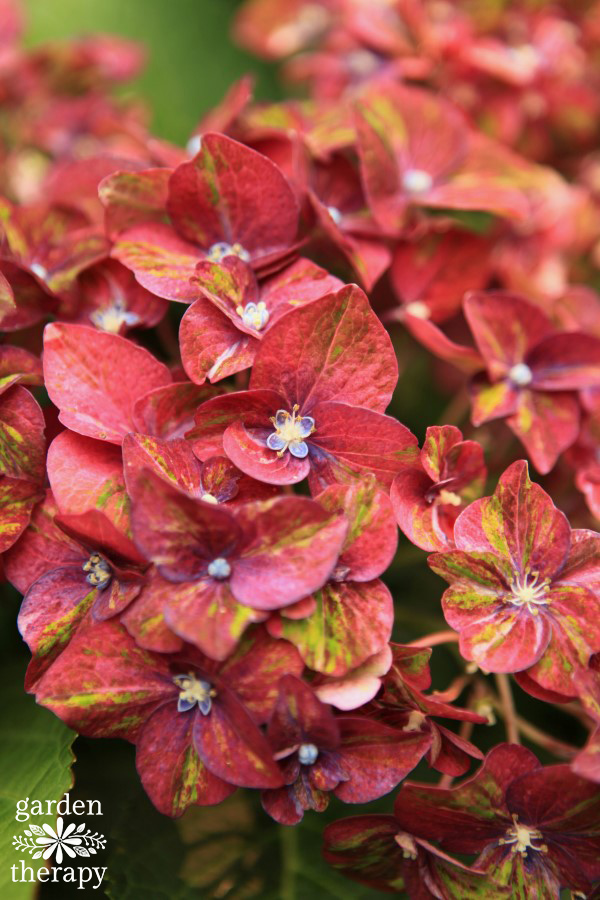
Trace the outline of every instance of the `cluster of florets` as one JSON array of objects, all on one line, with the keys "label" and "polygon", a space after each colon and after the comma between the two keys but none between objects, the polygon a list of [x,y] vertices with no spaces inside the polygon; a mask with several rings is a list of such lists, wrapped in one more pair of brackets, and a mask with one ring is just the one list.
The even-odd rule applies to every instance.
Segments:
[{"label": "cluster of florets", "polygon": [[[360,882],[417,897],[511,896],[558,897],[562,887],[586,894],[600,874],[600,535],[590,528],[600,511],[600,299],[593,289],[599,216],[596,161],[587,153],[597,135],[597,71],[590,63],[600,35],[591,6],[575,22],[565,8],[468,16],[470,4],[253,1],[238,17],[238,34],[254,48],[276,57],[313,47],[289,65],[312,86],[311,100],[254,105],[244,80],[203,120],[184,151],[150,138],[136,109],[121,111],[110,95],[110,83],[134,72],[138,52],[106,38],[28,52],[18,49],[16,19],[0,22],[3,166],[0,229],[0,473],[0,544],[6,577],[25,595],[17,624],[32,653],[25,688],[80,734],[132,740],[143,786],[159,811],[176,817],[192,804],[215,805],[240,787],[260,790],[265,811],[287,826],[327,806],[331,793],[348,804],[369,802],[393,790],[423,759],[444,776],[440,788],[405,784],[393,815],[342,820],[326,830],[327,859]],[[547,703],[567,703],[590,728],[589,743],[567,763],[546,767],[514,741],[485,754],[468,738],[496,709],[516,735],[508,677]],[[391,335],[401,323],[436,358],[438,380],[456,395],[448,415],[461,424],[471,402],[471,426],[431,425],[422,443],[387,410],[399,377]],[[440,604],[450,630],[408,644],[393,643],[394,602],[409,607],[412,597],[393,597],[382,578],[395,559],[399,528],[449,584]],[[455,638],[467,667],[447,690],[430,692],[430,646]],[[577,529],[538,485],[503,419],[539,473],[547,473]],[[455,788],[448,781],[467,773],[475,760],[485,760],[477,774]],[[486,493],[486,454],[496,488]],[[460,722],[460,734],[437,720]]]}]

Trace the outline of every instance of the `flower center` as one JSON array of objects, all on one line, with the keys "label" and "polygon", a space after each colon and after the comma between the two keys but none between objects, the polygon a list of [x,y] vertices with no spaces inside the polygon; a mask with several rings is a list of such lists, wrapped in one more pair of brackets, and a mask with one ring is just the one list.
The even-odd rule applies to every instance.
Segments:
[{"label": "flower center", "polygon": [[433,179],[430,173],[422,169],[414,168],[409,168],[404,173],[402,177],[402,185],[405,191],[409,193],[416,194],[424,193],[430,190],[433,185]]},{"label": "flower center", "polygon": [[520,387],[528,386],[533,379],[533,374],[529,366],[524,363],[518,363],[511,368],[508,374],[509,379],[516,385]]},{"label": "flower center", "polygon": [[511,852],[520,854],[525,857],[529,849],[544,853],[548,853],[548,847],[544,844],[536,846],[534,841],[539,841],[543,839],[542,833],[538,830],[525,825],[519,824],[517,814],[512,814],[513,826],[508,829],[504,837],[499,840],[499,844],[504,845],[511,845]]},{"label": "flower center", "polygon": [[308,447],[304,439],[310,436],[315,430],[314,418],[307,416],[302,417],[297,415],[299,407],[296,403],[290,413],[284,410],[278,410],[275,417],[270,418],[276,429],[267,439],[267,446],[271,449],[277,451],[277,455],[281,458],[287,449],[293,456],[301,459],[306,457],[308,453]]},{"label": "flower center", "polygon": [[461,497],[454,492],[444,489],[442,489],[439,493],[436,501],[440,504],[450,505],[456,507],[461,506],[462,502]]},{"label": "flower center", "polygon": [[30,266],[31,271],[42,281],[46,279],[48,275],[48,271],[45,266],[37,262],[33,262]]},{"label": "flower center", "polygon": [[510,585],[511,591],[510,601],[513,605],[520,606],[525,606],[532,615],[537,615],[539,611],[538,607],[547,605],[549,602],[547,595],[550,582],[549,578],[541,579],[540,572],[529,572],[527,569],[523,575],[516,574],[511,581]]},{"label": "flower center", "polygon": [[104,331],[116,334],[120,332],[122,325],[133,326],[139,322],[139,318],[135,313],[129,312],[121,301],[115,301],[112,305],[103,309],[98,309],[92,312],[89,317],[93,324],[98,328]]},{"label": "flower center", "polygon": [[422,301],[417,300],[411,302],[406,305],[405,310],[406,313],[420,319],[429,319],[431,315],[429,307]]},{"label": "flower center", "polygon": [[268,49],[277,55],[289,55],[302,48],[305,43],[317,37],[328,25],[330,18],[330,13],[317,3],[310,3],[303,6],[294,19],[289,20],[271,33],[267,40]]},{"label": "flower center", "polygon": [[411,710],[407,724],[403,726],[402,731],[407,732],[414,732],[421,731],[423,724],[426,719],[426,715],[422,712],[418,710]]},{"label": "flower center", "polygon": [[201,495],[200,499],[209,504],[214,505],[218,505],[219,502],[217,498],[209,492],[206,492]]},{"label": "flower center", "polygon": [[237,256],[245,262],[250,262],[250,253],[239,243],[230,244],[226,242],[217,242],[210,247],[207,254],[207,260],[214,262],[219,262],[224,258],[228,256]]},{"label": "flower center", "polygon": [[231,573],[231,566],[225,558],[219,557],[213,560],[208,566],[208,574],[209,576],[218,580],[223,580],[229,577]]},{"label": "flower center", "polygon": [[269,321],[270,315],[264,302],[260,301],[259,303],[249,302],[245,307],[240,305],[236,307],[236,312],[240,317],[245,325],[260,331]]},{"label": "flower center", "polygon": [[343,582],[346,578],[350,571],[350,567],[346,565],[341,564],[336,566],[330,576],[330,581],[337,582]]},{"label": "flower center", "polygon": [[318,757],[319,753],[318,749],[313,743],[308,743],[304,744],[301,744],[298,750],[298,757],[301,764],[306,765],[310,765],[314,764]]},{"label": "flower center", "polygon": [[379,59],[375,54],[367,50],[362,49],[350,52],[346,57],[346,61],[349,69],[353,75],[360,77],[370,75],[378,69],[379,65]]},{"label": "flower center", "polygon": [[416,859],[418,853],[416,844],[412,836],[404,832],[399,832],[394,838],[396,842],[402,850],[404,859]]},{"label": "flower center", "polygon": [[192,157],[196,156],[200,151],[202,146],[202,136],[199,134],[194,134],[188,141],[186,145],[186,149],[189,155]]},{"label": "flower center", "polygon": [[112,569],[106,560],[98,553],[93,553],[86,562],[82,566],[83,571],[87,573],[86,578],[87,583],[100,590],[106,589],[109,585],[112,579]]},{"label": "flower center", "polygon": [[197,704],[202,714],[206,716],[210,712],[212,705],[212,699],[216,696],[216,692],[210,682],[197,678],[193,671],[185,675],[181,674],[173,677],[173,681],[180,689],[178,700],[178,712],[186,712],[190,710]]},{"label": "flower center", "polygon": [[510,46],[506,48],[506,54],[516,70],[523,74],[531,77],[539,67],[541,60],[539,52],[530,44],[522,44],[515,46]]}]

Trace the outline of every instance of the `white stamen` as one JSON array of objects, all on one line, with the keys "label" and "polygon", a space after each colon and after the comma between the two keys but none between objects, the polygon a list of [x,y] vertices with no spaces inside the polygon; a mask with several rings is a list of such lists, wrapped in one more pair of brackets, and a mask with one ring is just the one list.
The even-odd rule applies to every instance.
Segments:
[{"label": "white stamen", "polygon": [[268,436],[267,443],[269,449],[275,450],[280,458],[287,451],[297,458],[305,458],[309,451],[305,439],[315,431],[315,423],[313,417],[297,415],[300,407],[296,403],[290,413],[285,410],[278,410],[276,416],[270,418],[276,430]]},{"label": "white stamen", "polygon": [[250,262],[250,253],[239,243],[230,244],[226,242],[217,242],[210,247],[207,253],[207,260],[214,262],[219,262],[227,256],[238,256],[243,262]]},{"label": "white stamen", "polygon": [[298,750],[298,757],[301,764],[306,765],[310,765],[314,764],[319,754],[318,748],[313,743],[308,743],[306,744],[301,744]]},{"label": "white stamen", "polygon": [[415,194],[425,193],[431,189],[433,185],[433,177],[426,170],[412,168],[405,171],[402,177],[402,186],[408,193]]},{"label": "white stamen", "polygon": [[229,577],[231,573],[231,567],[227,560],[221,557],[218,557],[211,562],[208,567],[208,575],[218,580],[223,580]]},{"label": "white stamen", "polygon": [[422,301],[414,301],[407,304],[405,308],[406,313],[420,319],[426,320],[430,318],[431,314],[430,308]]},{"label": "white stamen", "polygon": [[544,853],[548,853],[548,847],[544,844],[535,847],[534,841],[538,841],[543,839],[542,833],[537,829],[524,825],[519,824],[517,815],[513,813],[512,817],[514,825],[508,829],[504,838],[499,839],[499,844],[504,845],[511,845],[511,853],[519,853],[523,856],[527,855],[528,850],[533,850]]},{"label": "white stamen", "polygon": [[512,605],[519,606],[525,606],[532,615],[537,615],[539,611],[538,607],[548,605],[549,601],[547,595],[550,582],[549,577],[540,581],[540,572],[529,572],[527,569],[524,574],[516,574],[510,583],[511,593],[509,601]]},{"label": "white stamen", "polygon": [[31,270],[39,279],[44,280],[48,277],[48,271],[41,263],[33,262],[30,267]]},{"label": "white stamen", "polygon": [[329,215],[336,225],[340,225],[342,220],[343,216],[339,209],[334,206],[327,206],[327,211]]},{"label": "white stamen", "polygon": [[422,712],[418,710],[411,710],[407,724],[401,728],[403,732],[416,732],[421,731],[423,724],[426,719],[426,715]]},{"label": "white stamen", "polygon": [[251,327],[257,330],[261,330],[269,321],[270,315],[264,302],[261,301],[257,303],[251,302],[244,307],[240,305],[236,307],[236,312],[240,317],[246,326]]},{"label": "white stamen", "polygon": [[181,689],[178,698],[178,712],[186,712],[190,710],[197,704],[202,714],[206,716],[210,712],[212,705],[212,698],[216,697],[216,692],[210,683],[197,677],[192,671],[186,675],[177,675],[173,677],[173,682]]},{"label": "white stamen", "polygon": [[196,156],[201,149],[202,143],[202,136],[199,134],[194,134],[188,141],[186,147],[188,154],[192,157]]},{"label": "white stamen", "polygon": [[524,363],[517,363],[509,370],[508,377],[516,386],[523,387],[529,385],[533,379],[533,374],[529,366]]},{"label": "white stamen", "polygon": [[379,65],[379,58],[373,53],[365,49],[360,49],[348,53],[346,59],[349,70],[352,74],[360,77],[367,76],[376,71]]},{"label": "white stamen", "polygon": [[127,310],[123,303],[119,301],[115,301],[111,306],[95,310],[90,314],[89,318],[96,327],[107,332],[117,334],[119,333],[123,324],[133,328],[140,320],[138,315]]},{"label": "white stamen", "polygon": [[399,832],[394,838],[396,842],[403,851],[403,857],[406,859],[416,860],[418,852],[416,844],[412,836],[404,832]]}]

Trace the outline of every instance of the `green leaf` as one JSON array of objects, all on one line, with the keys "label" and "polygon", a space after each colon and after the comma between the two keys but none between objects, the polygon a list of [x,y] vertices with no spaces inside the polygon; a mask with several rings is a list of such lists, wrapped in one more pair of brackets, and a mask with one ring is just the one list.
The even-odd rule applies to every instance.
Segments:
[{"label": "green leaf", "polygon": [[[16,803],[20,800],[58,801],[72,785],[71,765],[74,759],[70,746],[76,735],[45,709],[37,706],[33,698],[26,694],[23,687],[23,669],[21,665],[3,666],[3,676],[0,688],[1,729],[0,756],[0,770],[2,774],[0,789],[0,893],[2,900],[24,900],[33,896],[37,883],[12,882],[11,866],[23,859],[26,865],[36,870],[46,864],[43,859],[33,861],[29,854],[20,852],[12,846],[13,835],[22,833],[29,823],[15,821]],[[56,819],[55,814],[35,819],[36,824],[47,823],[53,825]]]},{"label": "green leaf", "polygon": [[338,803],[333,813],[326,815],[308,813],[301,824],[292,828],[278,825],[269,819],[260,807],[257,796],[246,791],[239,791],[221,805],[209,808],[191,807],[180,820],[170,820],[156,812],[142,795],[124,807],[111,836],[112,855],[107,862],[107,896],[115,900],[208,900],[225,897],[229,900],[324,900],[375,900],[386,895],[345,879],[325,862],[321,856],[322,833],[327,820],[343,814]]},{"label": "green leaf", "polygon": [[459,227],[463,227],[466,230],[481,235],[487,235],[491,232],[497,221],[496,217],[492,214],[487,212],[475,210],[463,210],[437,209],[429,208],[427,212],[429,216],[435,216],[453,219]]}]

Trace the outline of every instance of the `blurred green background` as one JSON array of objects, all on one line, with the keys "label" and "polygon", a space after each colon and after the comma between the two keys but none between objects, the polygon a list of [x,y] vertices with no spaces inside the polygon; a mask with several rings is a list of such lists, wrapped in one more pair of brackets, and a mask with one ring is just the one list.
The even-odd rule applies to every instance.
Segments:
[{"label": "blurred green background", "polygon": [[158,136],[183,143],[203,113],[219,100],[234,80],[249,71],[257,77],[257,97],[277,97],[277,87],[273,68],[262,64],[233,45],[229,37],[230,24],[239,0],[25,0],[29,23],[26,42],[33,44],[52,39],[69,37],[96,32],[112,32],[138,41],[147,48],[148,58],[145,73],[131,85],[131,90],[145,97],[151,107],[154,129]]}]

